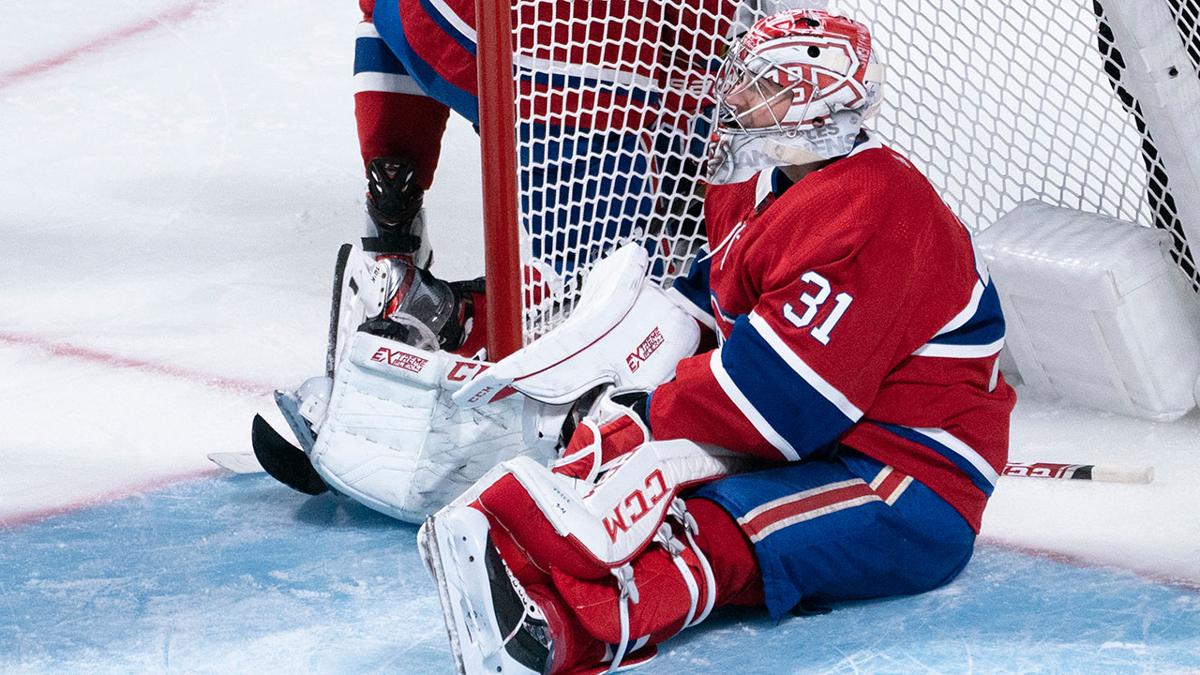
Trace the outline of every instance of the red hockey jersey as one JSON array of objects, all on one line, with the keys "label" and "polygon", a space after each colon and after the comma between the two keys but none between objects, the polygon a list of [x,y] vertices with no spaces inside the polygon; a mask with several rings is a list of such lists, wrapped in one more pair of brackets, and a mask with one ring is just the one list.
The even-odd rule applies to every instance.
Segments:
[{"label": "red hockey jersey", "polygon": [[705,212],[711,250],[675,288],[712,315],[722,342],[718,349],[681,361],[676,379],[655,389],[650,401],[650,425],[655,439],[687,438],[778,460],[795,461],[838,441],[921,481],[953,505],[977,532],[985,504],[1007,459],[1009,419],[1016,395],[999,374],[997,361],[1005,332],[997,294],[966,230],[919,171],[900,155],[872,141],[791,186],[780,171],[765,171],[745,183],[709,187]]}]

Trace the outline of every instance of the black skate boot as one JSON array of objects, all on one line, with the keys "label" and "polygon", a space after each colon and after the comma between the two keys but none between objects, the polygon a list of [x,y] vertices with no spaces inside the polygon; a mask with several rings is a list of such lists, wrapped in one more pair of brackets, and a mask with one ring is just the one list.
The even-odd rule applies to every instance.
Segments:
[{"label": "black skate boot", "polygon": [[403,257],[421,269],[427,269],[432,261],[432,253],[425,230],[425,221],[422,207],[424,190],[416,183],[414,166],[406,158],[374,158],[367,164],[367,213],[377,236],[364,237],[362,243],[364,250],[375,253],[380,257]]}]

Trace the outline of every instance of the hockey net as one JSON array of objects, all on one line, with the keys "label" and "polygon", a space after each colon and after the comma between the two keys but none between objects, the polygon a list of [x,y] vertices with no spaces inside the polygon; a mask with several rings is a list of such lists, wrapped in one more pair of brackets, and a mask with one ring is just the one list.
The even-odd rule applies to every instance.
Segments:
[{"label": "hockey net", "polygon": [[[888,72],[884,108],[873,130],[922,168],[967,227],[978,233],[1023,200],[1035,199],[1164,229],[1172,233],[1176,261],[1200,288],[1187,239],[1200,236],[1200,153],[1191,147],[1199,138],[1200,0],[1020,0],[931,3],[920,0],[843,0],[827,7],[868,24]],[[484,171],[489,201],[515,186],[513,213],[490,214],[489,252],[515,246],[524,273],[505,275],[523,284],[497,312],[511,318],[520,342],[545,333],[570,312],[581,278],[597,259],[617,245],[638,240],[651,253],[653,278],[664,281],[681,272],[704,239],[701,214],[703,161],[711,114],[708,90],[725,44],[766,11],[825,3],[700,0],[591,1],[517,0],[511,5],[480,0],[480,62],[481,108],[485,151],[503,159]],[[489,22],[511,32],[511,40],[486,40]],[[487,78],[501,80],[511,65],[512,80],[489,88]]]}]

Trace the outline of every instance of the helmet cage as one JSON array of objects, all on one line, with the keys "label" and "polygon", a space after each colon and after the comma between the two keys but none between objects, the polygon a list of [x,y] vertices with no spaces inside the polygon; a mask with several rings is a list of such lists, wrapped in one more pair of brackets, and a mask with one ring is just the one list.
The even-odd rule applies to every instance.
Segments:
[{"label": "helmet cage", "polygon": [[[866,108],[869,102],[865,81],[866,67],[850,40],[838,34],[807,32],[764,40],[753,32],[735,42],[718,71],[716,83],[718,130],[749,135],[780,134],[791,138],[801,131],[822,126],[828,116],[840,111]],[[728,102],[729,97],[745,93],[751,89],[757,101],[748,108],[740,110]],[[747,126],[746,120],[762,108],[770,112],[772,123],[766,126]],[[780,97],[791,95],[791,102],[783,115],[777,115],[774,104]]]}]

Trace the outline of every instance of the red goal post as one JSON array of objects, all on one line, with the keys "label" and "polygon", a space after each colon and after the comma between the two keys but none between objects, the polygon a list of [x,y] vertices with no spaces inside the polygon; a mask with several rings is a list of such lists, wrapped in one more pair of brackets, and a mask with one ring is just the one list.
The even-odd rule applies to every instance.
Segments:
[{"label": "red goal post", "polygon": [[520,256],[519,251],[516,150],[512,132],[515,127],[514,89],[512,76],[512,39],[511,2],[500,0],[476,0],[480,131],[483,184],[482,188],[487,289],[488,352],[492,359],[498,359],[519,349],[522,345]]},{"label": "red goal post", "polygon": [[[981,232],[1022,201],[1033,199],[1171,231],[1175,259],[1197,284],[1188,241],[1200,241],[1200,0],[965,0],[954,2],[845,0],[828,7],[868,24],[888,73],[884,105],[874,131],[917,163],[972,232]],[[765,11],[815,2],[692,0],[511,0],[476,0],[491,354],[496,359],[545,331],[568,313],[582,273],[594,258],[618,243],[639,239],[659,258],[652,273],[663,281],[679,270],[704,237],[695,225],[702,181],[695,158],[701,157],[711,68],[725,40]],[[531,265],[565,280],[550,293],[522,281]],[[612,227],[634,205],[632,223]],[[620,184],[597,182],[605,174]]]}]

